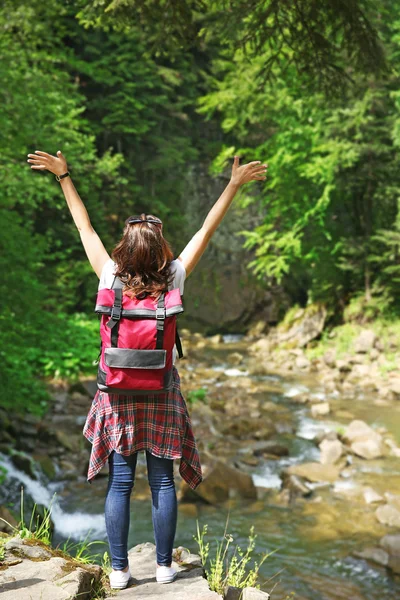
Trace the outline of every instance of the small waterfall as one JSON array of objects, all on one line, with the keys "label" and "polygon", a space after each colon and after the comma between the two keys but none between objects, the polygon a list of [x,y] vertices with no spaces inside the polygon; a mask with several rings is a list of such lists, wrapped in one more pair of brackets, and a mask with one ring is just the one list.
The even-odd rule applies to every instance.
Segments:
[{"label": "small waterfall", "polygon": [[[60,537],[78,540],[84,539],[90,530],[91,539],[100,539],[104,538],[106,532],[104,514],[99,514],[95,515],[78,511],[71,513],[65,512],[61,507],[56,493],[51,506],[51,515],[55,529],[54,534]],[[20,482],[24,487],[24,493],[27,492],[35,502],[49,508],[51,502],[54,494],[54,484],[44,483],[40,480],[41,473],[37,472],[38,479],[34,480],[22,471],[16,468],[9,457],[0,453],[0,463],[7,471],[6,480],[13,478]],[[29,525],[30,515],[24,514],[25,524]]]}]

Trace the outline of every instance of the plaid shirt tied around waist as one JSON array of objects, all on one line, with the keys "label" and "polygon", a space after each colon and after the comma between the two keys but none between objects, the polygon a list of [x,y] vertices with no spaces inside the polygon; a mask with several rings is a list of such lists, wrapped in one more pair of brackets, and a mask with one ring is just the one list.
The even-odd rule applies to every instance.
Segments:
[{"label": "plaid shirt tied around waist", "polygon": [[111,394],[98,390],[92,402],[82,433],[92,444],[87,477],[87,481],[91,483],[106,462],[112,450],[126,456],[138,451],[147,450],[156,457],[171,459],[181,458],[179,470],[180,474],[193,490],[203,481],[200,460],[186,404],[180,389],[180,376],[175,365],[173,365],[173,386],[171,391],[165,394],[142,396],[131,396]]}]

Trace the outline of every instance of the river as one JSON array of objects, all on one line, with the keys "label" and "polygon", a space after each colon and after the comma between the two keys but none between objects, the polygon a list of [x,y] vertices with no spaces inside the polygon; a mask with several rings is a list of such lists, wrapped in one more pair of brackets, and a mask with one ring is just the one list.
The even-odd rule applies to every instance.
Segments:
[{"label": "river", "polygon": [[[289,448],[289,456],[274,460],[264,460],[249,470],[259,491],[258,500],[252,501],[232,498],[226,504],[216,507],[200,503],[191,507],[187,505],[179,513],[176,543],[197,552],[197,545],[193,538],[197,518],[201,527],[207,523],[210,543],[222,536],[226,520],[229,514],[227,530],[244,550],[250,528],[254,524],[257,535],[255,554],[274,551],[260,569],[260,581],[264,590],[269,591],[274,588],[272,600],[285,600],[293,591],[295,600],[393,600],[400,597],[400,579],[381,568],[355,557],[353,553],[375,544],[389,530],[377,522],[371,507],[356,501],[354,495],[361,485],[370,485],[380,493],[387,491],[400,494],[400,460],[391,457],[370,461],[357,461],[346,477],[341,477],[333,486],[315,485],[313,497],[286,505],[279,500],[281,481],[279,474],[286,465],[318,460],[320,451],[312,440],[318,431],[348,424],[350,417],[364,420],[373,427],[385,427],[400,442],[400,406],[387,410],[373,404],[372,398],[362,394],[352,403],[333,394],[328,398],[316,379],[309,375],[288,377],[272,374],[264,376],[252,376],[255,381],[271,382],[271,392],[259,392],[263,402],[273,402],[288,413],[295,431],[283,428],[276,438]],[[90,487],[83,475],[77,480],[48,483],[33,480],[18,471],[4,455],[1,462],[8,468],[9,493],[21,482],[36,502],[47,504],[54,492],[58,492],[52,513],[55,525],[54,546],[70,537],[77,540],[90,532],[90,539],[106,539],[103,511],[107,477],[97,478]],[[222,373],[237,380],[246,375],[247,343],[238,336],[224,336],[224,343],[205,347],[184,367],[194,371],[198,364],[215,372],[216,381],[207,380],[203,387],[215,390],[218,375]],[[129,547],[153,539],[150,504],[145,471],[145,461],[142,453],[138,460],[137,481],[133,495]],[[299,390],[318,398],[332,400],[340,417],[312,420],[308,406],[291,400]],[[244,357],[244,362],[234,369],[226,357],[233,352],[240,352]],[[99,546],[92,551],[104,552],[106,546]],[[182,375],[182,390],[185,396],[185,381]]]}]

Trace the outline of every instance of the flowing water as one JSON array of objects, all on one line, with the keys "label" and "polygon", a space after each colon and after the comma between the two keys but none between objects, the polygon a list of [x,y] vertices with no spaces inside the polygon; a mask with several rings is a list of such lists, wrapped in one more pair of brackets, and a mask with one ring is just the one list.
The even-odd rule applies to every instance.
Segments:
[{"label": "flowing water", "polygon": [[[371,507],[352,499],[352,493],[362,485],[371,485],[379,492],[400,493],[400,460],[392,458],[370,461],[359,461],[348,477],[339,479],[333,487],[316,485],[312,499],[285,505],[277,499],[281,485],[280,472],[286,465],[318,460],[319,450],[312,440],[318,431],[348,424],[350,417],[363,419],[373,427],[386,427],[400,444],[400,403],[389,408],[375,405],[372,396],[361,394],[353,401],[331,396],[332,402],[342,410],[342,420],[312,420],[308,407],[290,400],[300,390],[323,400],[325,396],[322,389],[312,377],[283,378],[276,375],[253,378],[272,381],[275,390],[265,400],[277,402],[291,411],[296,429],[296,435],[283,431],[277,438],[289,447],[289,456],[278,460],[263,460],[253,472],[254,483],[259,487],[259,498],[255,502],[233,499],[219,507],[198,504],[193,510],[186,508],[179,512],[176,545],[184,545],[197,553],[197,545],[193,538],[198,520],[201,527],[207,523],[210,543],[216,538],[221,539],[228,516],[227,531],[242,548],[246,548],[250,527],[254,525],[257,536],[255,553],[273,552],[260,569],[262,586],[267,592],[274,588],[273,600],[285,600],[293,591],[295,600],[392,600],[400,598],[400,578],[392,576],[386,570],[354,557],[352,553],[373,545],[389,530],[378,524]],[[89,539],[107,540],[103,512],[107,477],[99,478],[89,485],[83,476],[76,481],[49,483],[34,481],[14,467],[8,457],[2,456],[0,461],[8,470],[8,498],[18,495],[21,482],[35,502],[47,505],[56,491],[52,514],[55,525],[54,546],[70,538],[74,540],[82,539],[89,533]],[[132,500],[129,546],[153,539],[151,512],[143,452],[139,457],[136,484]],[[208,366],[231,377],[247,374],[241,368],[233,368],[226,360],[229,353],[236,350],[246,355],[246,344],[237,336],[225,336],[223,344],[204,350]],[[104,544],[90,549],[103,553],[108,547]]]}]

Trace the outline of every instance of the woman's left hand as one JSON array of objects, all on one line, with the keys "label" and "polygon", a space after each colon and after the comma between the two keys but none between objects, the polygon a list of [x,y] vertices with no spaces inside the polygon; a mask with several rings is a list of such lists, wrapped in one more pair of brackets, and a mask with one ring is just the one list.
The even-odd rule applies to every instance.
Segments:
[{"label": "woman's left hand", "polygon": [[61,175],[67,172],[68,168],[66,160],[61,151],[57,151],[57,157],[44,152],[36,150],[34,154],[28,154],[28,158],[29,157],[27,162],[32,163],[31,168],[37,170],[47,170],[51,172],[56,175]]},{"label": "woman's left hand", "polygon": [[266,171],[269,165],[265,164],[261,164],[261,161],[253,161],[244,165],[239,166],[239,157],[235,155],[232,170],[231,181],[234,185],[239,186],[250,181],[255,180],[266,180]]}]

